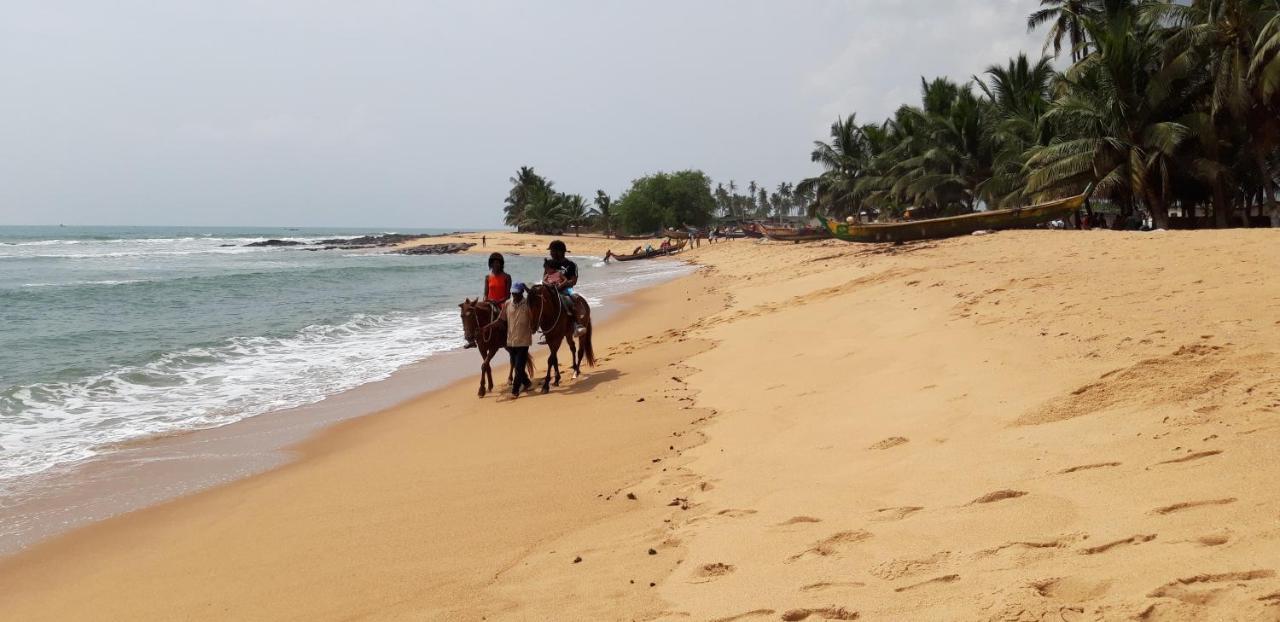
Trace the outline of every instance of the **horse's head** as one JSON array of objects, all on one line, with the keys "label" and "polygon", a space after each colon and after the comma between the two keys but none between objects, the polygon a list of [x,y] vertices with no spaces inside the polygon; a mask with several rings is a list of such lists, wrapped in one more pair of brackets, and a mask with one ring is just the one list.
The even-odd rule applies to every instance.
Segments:
[{"label": "horse's head", "polygon": [[464,337],[468,346],[475,346],[476,318],[476,313],[474,303],[469,298],[459,305],[460,309],[460,317],[464,332]]}]

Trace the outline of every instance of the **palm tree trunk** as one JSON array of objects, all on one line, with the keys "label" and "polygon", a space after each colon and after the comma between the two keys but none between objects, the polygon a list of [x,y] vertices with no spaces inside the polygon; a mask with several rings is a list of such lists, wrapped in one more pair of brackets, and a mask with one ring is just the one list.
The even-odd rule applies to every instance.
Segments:
[{"label": "palm tree trunk", "polygon": [[1169,229],[1169,221],[1168,207],[1161,201],[1161,197],[1154,191],[1147,191],[1148,199],[1148,208],[1151,213],[1154,229]]},{"label": "palm tree trunk", "polygon": [[1254,155],[1257,166],[1263,182],[1263,204],[1266,208],[1265,212],[1270,218],[1271,227],[1275,228],[1280,227],[1280,208],[1277,204],[1275,196],[1275,185],[1272,173],[1267,167],[1266,156],[1262,151],[1255,151]]},{"label": "palm tree trunk", "polygon": [[1222,181],[1218,180],[1214,182],[1213,197],[1213,207],[1215,223],[1215,228],[1229,228],[1230,204],[1227,199],[1225,190]]}]

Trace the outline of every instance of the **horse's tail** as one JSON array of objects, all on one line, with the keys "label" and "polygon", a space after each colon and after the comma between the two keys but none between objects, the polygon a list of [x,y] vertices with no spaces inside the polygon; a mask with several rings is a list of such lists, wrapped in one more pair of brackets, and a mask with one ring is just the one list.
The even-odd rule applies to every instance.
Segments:
[{"label": "horse's tail", "polygon": [[581,335],[579,342],[580,352],[591,367],[595,367],[595,359],[592,344],[592,328],[588,323],[587,330]]}]

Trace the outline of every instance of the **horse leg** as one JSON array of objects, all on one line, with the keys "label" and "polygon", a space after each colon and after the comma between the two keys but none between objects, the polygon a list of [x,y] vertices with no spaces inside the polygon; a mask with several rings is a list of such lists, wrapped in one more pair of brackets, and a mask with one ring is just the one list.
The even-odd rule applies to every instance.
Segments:
[{"label": "horse leg", "polygon": [[478,397],[483,398],[486,394],[486,385],[485,387],[486,371],[488,365],[488,361],[482,361],[480,380],[478,392]]},{"label": "horse leg", "polygon": [[561,380],[561,372],[558,360],[558,349],[561,341],[558,338],[556,344],[552,351],[551,363],[554,371],[554,378],[553,382],[554,386],[560,386]]},{"label": "horse leg", "polygon": [[577,360],[577,347],[573,338],[571,337],[566,337],[566,341],[570,352],[570,358],[571,368],[573,372],[571,378],[572,379],[577,379],[580,375],[580,369]]},{"label": "horse leg", "polygon": [[542,384],[542,393],[545,394],[549,392],[552,372],[556,363],[556,358],[555,354],[556,350],[556,346],[551,344],[551,340],[548,339],[549,352],[546,375]]}]

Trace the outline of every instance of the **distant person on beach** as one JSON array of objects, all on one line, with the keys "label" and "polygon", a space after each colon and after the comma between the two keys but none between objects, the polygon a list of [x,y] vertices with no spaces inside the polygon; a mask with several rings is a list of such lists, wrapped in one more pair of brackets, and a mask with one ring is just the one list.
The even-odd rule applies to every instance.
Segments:
[{"label": "distant person on beach", "polygon": [[482,235],[482,248],[487,246],[487,240],[486,236]]},{"label": "distant person on beach", "polygon": [[511,276],[505,272],[505,261],[502,254],[494,252],[489,257],[488,266],[490,271],[485,278],[483,299],[495,305],[501,305],[509,298],[512,285]]},{"label": "distant person on beach", "polygon": [[550,257],[544,261],[544,271],[543,284],[560,292],[563,307],[573,320],[575,336],[582,331],[572,298],[574,288],[578,281],[578,269],[575,263],[566,257],[567,249],[565,244],[560,240],[553,240],[548,247]]},{"label": "distant person on beach", "polygon": [[528,303],[524,296],[526,286],[522,283],[517,283],[510,287],[511,298],[506,304],[501,315],[507,326],[507,349],[510,356],[510,363],[515,374],[512,389],[512,397],[518,397],[521,392],[532,388],[533,384],[527,373],[527,364],[533,331],[531,313]]}]

